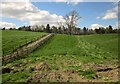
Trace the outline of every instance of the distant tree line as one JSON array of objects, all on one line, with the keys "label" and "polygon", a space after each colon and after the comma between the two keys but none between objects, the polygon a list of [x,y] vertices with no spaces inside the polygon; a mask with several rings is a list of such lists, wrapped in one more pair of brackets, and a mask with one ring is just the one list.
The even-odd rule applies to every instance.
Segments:
[{"label": "distant tree line", "polygon": [[[17,29],[20,30],[27,31],[40,32],[55,33],[62,34],[77,35],[82,35],[95,34],[99,34],[114,33],[120,33],[120,29],[112,29],[114,28],[110,25],[107,27],[106,28],[102,27],[96,28],[95,30],[84,27],[85,28],[80,28],[76,27],[77,25],[77,21],[81,18],[77,12],[78,11],[73,10],[71,11],[64,17],[64,22],[65,20],[64,24],[59,25],[59,27],[54,26],[50,26],[48,23],[46,26],[42,25],[26,26],[22,26]],[[16,29],[14,28],[10,28],[10,30]],[[5,30],[5,28],[4,28],[1,30]]]},{"label": "distant tree line", "polygon": [[95,30],[84,27],[85,28],[75,28],[71,30],[73,31],[68,30],[70,29],[63,26],[61,27],[52,26],[51,28],[49,24],[48,23],[45,27],[44,25],[38,26],[39,25],[31,26],[23,26],[18,28],[18,30],[30,31],[37,32],[42,32],[51,33],[66,34],[81,35],[95,34],[99,34],[114,33],[120,33],[120,29],[112,29],[114,28],[110,25],[107,27],[106,28],[102,27],[96,28]]},{"label": "distant tree line", "polygon": [[[77,27],[73,29],[71,30],[73,31],[68,30],[70,29],[63,26],[62,27],[58,26],[60,27],[52,26],[51,28],[49,24],[45,25],[47,26],[42,25],[38,26],[39,25],[31,26],[22,26],[17,29],[13,28],[8,29],[11,30],[21,30],[26,31],[41,32],[51,33],[62,34],[68,34],[72,35],[70,34],[77,35],[83,35],[96,34],[100,34],[115,33],[120,33],[120,29],[112,29],[114,28],[110,25],[107,27],[106,28],[102,27],[96,28],[95,30],[84,27],[85,28],[77,28]],[[5,26],[4,28],[1,29],[4,30],[5,30]]]},{"label": "distant tree line", "polygon": [[99,34],[112,33],[120,33],[120,29],[113,29],[111,25],[109,25],[109,26],[105,28],[103,27],[99,27],[99,29],[95,29],[95,31],[98,35]]}]

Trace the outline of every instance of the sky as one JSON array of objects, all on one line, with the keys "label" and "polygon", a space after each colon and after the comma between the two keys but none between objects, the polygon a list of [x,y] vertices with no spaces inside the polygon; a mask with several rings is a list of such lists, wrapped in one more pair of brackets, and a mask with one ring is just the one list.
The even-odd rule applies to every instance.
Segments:
[{"label": "sky", "polygon": [[0,22],[1,27],[0,28],[6,27],[7,28],[13,27],[17,27],[17,28],[21,26],[28,25],[42,25],[50,24],[51,26],[55,25],[56,27],[58,24],[58,22],[64,22],[64,16],[70,12],[72,10],[76,10],[79,14],[80,17],[83,17],[79,19],[77,26],[81,28],[86,27],[90,29],[93,29],[101,27],[106,27],[110,25],[111,25],[115,28],[117,28],[118,20],[118,3],[112,2],[59,2],[60,0],[57,2],[57,0],[56,1],[56,2],[28,2],[30,1],[24,2],[2,2],[0,7],[2,11],[1,15],[0,16],[1,21]]}]

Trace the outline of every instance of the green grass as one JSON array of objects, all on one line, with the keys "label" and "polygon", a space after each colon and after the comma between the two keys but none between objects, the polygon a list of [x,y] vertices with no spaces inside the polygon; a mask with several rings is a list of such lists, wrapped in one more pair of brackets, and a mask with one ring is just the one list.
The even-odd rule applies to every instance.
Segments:
[{"label": "green grass", "polygon": [[35,40],[39,37],[40,37],[46,33],[34,32],[23,31],[13,30],[3,30],[2,33],[2,45],[3,55],[8,54],[14,50],[18,48],[18,47],[30,42]]},{"label": "green grass", "polygon": [[16,82],[20,81],[18,82],[23,82],[29,77],[31,73],[28,71],[22,71],[24,72],[19,72],[12,74],[13,73],[8,74],[8,73],[3,75],[2,77],[3,81],[2,79],[3,83],[6,82],[12,82],[12,81]]},{"label": "green grass", "polygon": [[117,34],[111,34],[107,35],[95,35],[77,36],[61,35],[57,35],[54,37],[53,38],[51,42],[39,49],[32,53],[31,56],[34,56],[41,57],[45,56],[46,59],[48,56],[48,60],[51,56],[52,58],[50,59],[52,59],[54,55],[64,56],[66,59],[66,57],[71,58],[76,58],[83,62],[97,62],[95,63],[103,61],[107,59],[111,60],[112,59],[117,59],[118,53],[118,39]]},{"label": "green grass", "polygon": [[[100,62],[101,60],[101,62],[108,59],[108,60],[117,59],[118,59],[118,35],[116,34],[106,34],[102,35],[96,35],[80,36],[78,38],[79,42],[79,46],[78,44],[80,50],[83,52],[84,56],[86,56],[86,60],[84,57],[83,60],[85,60],[86,62],[88,61],[92,62],[93,61]],[[76,52],[78,52],[77,50]]]},{"label": "green grass", "polygon": [[91,71],[83,71],[79,72],[79,75],[81,75],[88,79],[93,79],[94,76],[95,78],[95,72]]},{"label": "green grass", "polygon": [[[25,78],[21,78],[21,73],[17,73],[18,77],[17,79],[10,79],[10,78],[11,77],[15,77],[16,74],[15,73],[9,74],[3,74],[4,78],[4,82],[8,80],[8,77],[10,82],[11,81],[20,81],[23,79],[25,80],[27,76],[33,75],[29,73],[32,73],[30,72],[25,72],[25,69],[33,65],[34,64],[42,62],[46,62],[52,70],[68,70],[70,69],[78,71],[78,75],[81,75],[89,79],[93,78],[95,75],[95,73],[90,69],[87,71],[82,71],[85,69],[81,68],[81,65],[93,63],[95,64],[99,64],[107,62],[113,63],[117,63],[116,61],[118,58],[118,38],[117,34],[105,34],[101,35],[79,35],[81,36],[75,35],[56,35],[42,46],[32,53],[26,58],[20,59],[21,60],[16,60],[6,65],[6,66],[11,67],[11,68],[16,66],[17,65],[27,63],[27,64],[23,66],[24,70],[22,73],[26,73],[27,74],[22,74],[22,76],[25,76]],[[10,75],[10,77],[8,76]]]},{"label": "green grass", "polygon": [[2,30],[0,30],[0,56],[2,56]]},{"label": "green grass", "polygon": [[112,54],[117,56],[118,54],[118,34],[105,34],[103,35],[93,35],[83,36],[84,40],[90,43],[91,44],[95,45],[103,50],[107,52],[107,51],[111,53]]},{"label": "green grass", "polygon": [[70,54],[71,56],[74,47],[75,47],[76,44],[77,46],[77,38],[76,40],[75,36],[63,35],[55,35],[57,36],[53,37],[52,41],[40,49],[39,49],[33,53],[35,54],[33,55],[37,55],[38,57],[38,53],[40,55],[65,55]]}]

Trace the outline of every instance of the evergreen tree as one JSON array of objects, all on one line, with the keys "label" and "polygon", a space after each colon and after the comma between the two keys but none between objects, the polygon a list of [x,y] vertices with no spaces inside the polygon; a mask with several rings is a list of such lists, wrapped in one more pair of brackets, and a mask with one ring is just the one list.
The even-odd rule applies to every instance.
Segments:
[{"label": "evergreen tree", "polygon": [[109,33],[113,33],[113,29],[111,25],[109,25],[108,30],[109,28]]},{"label": "evergreen tree", "polygon": [[87,34],[87,28],[85,26],[83,29],[84,34]]},{"label": "evergreen tree", "polygon": [[46,32],[51,33],[50,26],[48,23],[46,27]]}]

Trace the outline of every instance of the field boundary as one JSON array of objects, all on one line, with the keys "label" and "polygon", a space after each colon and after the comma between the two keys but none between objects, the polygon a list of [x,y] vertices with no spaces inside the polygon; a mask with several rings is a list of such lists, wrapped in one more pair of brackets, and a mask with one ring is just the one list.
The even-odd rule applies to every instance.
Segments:
[{"label": "field boundary", "polygon": [[3,52],[2,56],[3,54],[4,56],[14,52],[18,49],[28,45],[28,44],[32,44],[31,43],[36,41],[45,36],[49,34],[43,34],[43,35],[36,38],[30,41],[27,41],[23,44],[19,45],[15,48],[12,48],[12,51],[9,52],[5,54],[5,50],[2,50],[2,54]]},{"label": "field boundary", "polygon": [[24,57],[22,56],[27,55],[34,51],[34,50],[40,46],[47,41],[52,37],[54,36],[53,32],[52,34],[49,34],[45,35],[37,40],[36,40],[33,42],[20,48],[16,49],[17,50],[7,55],[3,55],[0,59],[0,61],[1,59],[3,64],[6,63],[7,63],[14,60],[14,59]]}]

